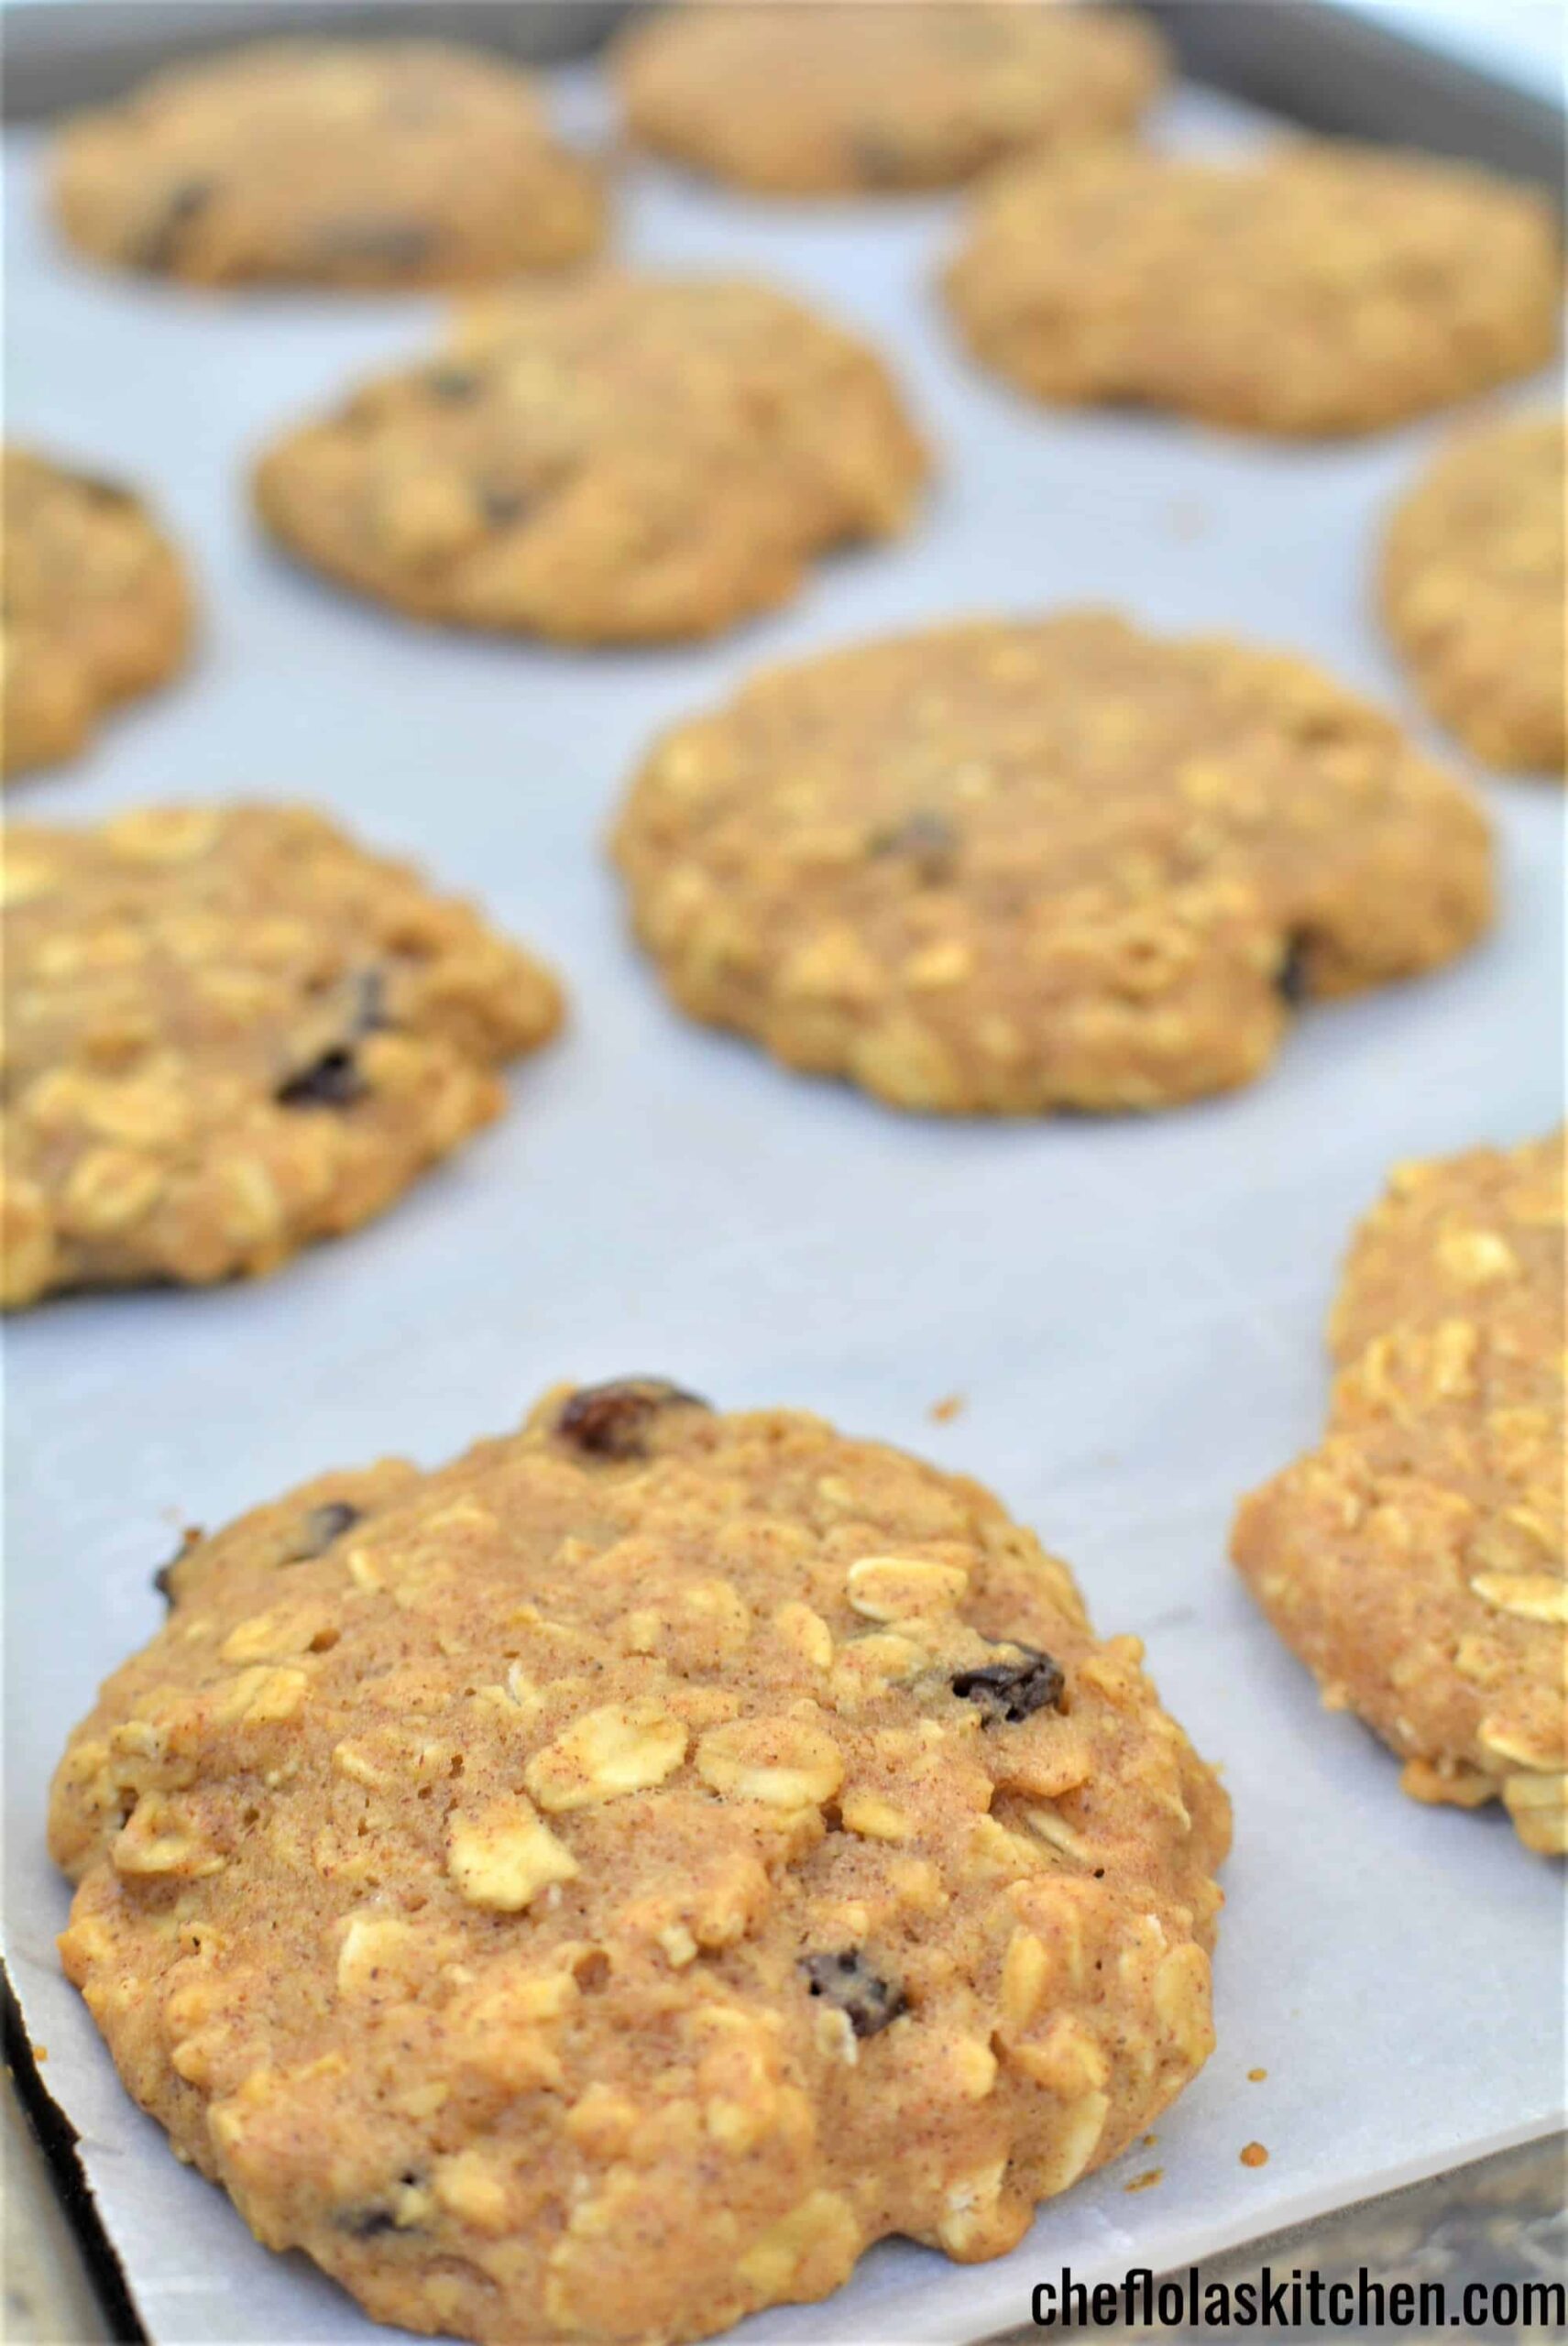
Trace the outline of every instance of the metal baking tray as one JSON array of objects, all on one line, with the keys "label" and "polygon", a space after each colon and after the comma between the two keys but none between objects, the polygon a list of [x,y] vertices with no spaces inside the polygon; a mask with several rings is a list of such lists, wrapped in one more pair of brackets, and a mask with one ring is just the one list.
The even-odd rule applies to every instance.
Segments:
[{"label": "metal baking tray", "polygon": [[[88,759],[16,795],[19,811],[70,822],[151,797],[307,795],[466,891],[559,965],[573,993],[570,1033],[517,1078],[510,1116],[380,1222],[251,1288],[66,1301],[7,1332],[5,1946],[22,2037],[48,2049],[32,2084],[79,2239],[97,2246],[110,2330],[159,2341],[373,2340],[375,2328],[302,2260],[271,2258],[130,2106],[51,1949],[68,1902],[41,1843],[48,1773],[99,1678],[157,1624],[149,1576],[186,1519],[213,1524],[323,1465],[401,1449],[429,1463],[510,1421],[554,1378],[654,1366],[732,1405],[792,1401],[981,1476],[1075,1564],[1100,1627],[1139,1630],[1162,1691],[1231,1784],[1239,1825],[1218,1968],[1220,2052],[1144,2149],[1048,2208],[1012,2259],[973,2269],[885,2243],[828,2305],[759,2318],[748,2339],[959,2345],[1021,2324],[1035,2278],[1180,2266],[1547,2134],[1562,2121],[1561,1891],[1497,1816],[1422,1811],[1398,1795],[1393,1763],[1352,1720],[1326,1717],[1223,1561],[1234,1496],[1319,1434],[1325,1395],[1321,1326],[1344,1235],[1396,1158],[1541,1130],[1561,1113],[1563,794],[1476,776],[1498,832],[1505,915],[1481,950],[1424,983],[1305,1016],[1272,1074],[1245,1094],[1149,1121],[943,1125],[900,1118],[677,1021],[626,942],[598,843],[641,745],[764,662],[955,613],[1113,601],[1157,629],[1226,629],[1302,650],[1400,711],[1438,752],[1369,615],[1367,580],[1381,514],[1449,419],[1333,448],[1271,448],[1147,418],[1046,413],[968,367],[928,291],[957,202],[793,206],[735,198],[652,165],[624,181],[620,242],[634,258],[756,269],[861,324],[893,357],[945,461],[928,511],[909,542],[823,565],[787,612],[699,649],[587,656],[413,630],[283,567],[247,526],[240,477],[257,443],[345,379],[427,343],[437,305],[419,300],[215,299],[94,272],[55,247],[38,206],[39,137],[21,124],[5,139],[9,427],[145,484],[193,554],[207,619],[194,674],[111,722]],[[1424,54],[1347,8],[1182,0],[1165,16],[1194,74],[1156,129],[1188,148],[1255,138],[1270,123],[1233,93],[1317,125],[1470,154],[1560,186],[1563,123],[1542,102]],[[551,8],[35,5],[5,17],[13,119],[101,95],[167,52],[289,20],[368,30],[425,18],[545,58],[602,31],[612,5]],[[567,126],[606,133],[602,92],[576,67],[556,87]]]}]

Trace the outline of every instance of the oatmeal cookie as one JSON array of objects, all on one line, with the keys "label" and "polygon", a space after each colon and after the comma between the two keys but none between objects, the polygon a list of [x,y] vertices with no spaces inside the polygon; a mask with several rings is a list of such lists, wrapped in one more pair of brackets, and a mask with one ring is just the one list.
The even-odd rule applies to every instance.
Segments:
[{"label": "oatmeal cookie", "polygon": [[1380,581],[1384,618],[1429,707],[1477,757],[1499,768],[1562,774],[1567,759],[1564,646],[1568,586],[1564,551],[1565,428],[1560,414],[1531,414],[1473,429],[1442,454],[1397,508],[1385,542]]},{"label": "oatmeal cookie", "polygon": [[1401,1167],[1355,1238],[1329,1330],[1337,1375],[1324,1442],[1241,1503],[1232,1543],[1234,1559],[1274,1626],[1317,1678],[1329,1708],[1354,1710],[1404,1762],[1400,1784],[1415,1799],[1472,1806],[1500,1798],[1525,1846],[1548,1855],[1568,1853],[1568,1719],[1563,1693],[1568,1611],[1563,1528],[1564,1151],[1562,1133],[1512,1150],[1481,1148],[1447,1160]]},{"label": "oatmeal cookie", "polygon": [[846,1076],[899,1107],[954,1113],[1155,1108],[1245,1082],[1266,1067],[1304,995],[1338,995],[1433,967],[1463,949],[1490,918],[1490,852],[1486,818],[1458,785],[1418,756],[1390,721],[1302,663],[1216,638],[1152,641],[1107,613],[1076,612],[1028,623],[972,623],[860,647],[761,675],[724,709],[666,735],[637,776],[613,839],[637,930],[676,1002],[694,1017],[751,1036],[789,1066]]},{"label": "oatmeal cookie", "polygon": [[184,663],[192,630],[191,598],[182,565],[139,499],[121,484],[80,473],[11,444],[0,459],[3,719],[0,772],[6,775],[63,761],[83,747],[106,707],[161,685]]},{"label": "oatmeal cookie", "polygon": [[1203,162],[1113,146],[1021,162],[981,191],[966,246],[948,269],[945,290],[973,353],[1039,399],[1072,404],[1138,403],[1266,434],[1314,437],[1369,432],[1541,367],[1557,348],[1563,261],[1556,217],[1544,194],[1453,163],[1347,144],[1300,141],[1250,159]]},{"label": "oatmeal cookie", "polygon": [[634,27],[618,46],[617,74],[631,128],[650,146],[718,178],[761,192],[811,195],[938,187],[959,182],[1017,150],[1130,130],[1160,89],[1168,71],[1164,45],[1146,21],[1106,9],[990,0],[938,0],[914,7],[847,0],[819,6],[766,5],[766,0],[728,0],[728,5],[676,7]]},{"label": "oatmeal cookie", "polygon": [[53,192],[59,225],[75,246],[101,261],[211,287],[290,281],[373,290],[474,283],[580,259],[602,243],[605,206],[598,172],[551,136],[530,75],[502,59],[436,42],[311,41],[249,46],[160,71],[119,103],[74,120],[59,141]]},{"label": "oatmeal cookie", "polygon": [[789,598],[810,556],[842,543],[892,534],[905,525],[927,468],[922,445],[881,362],[868,347],[766,286],[737,280],[603,274],[471,305],[438,357],[366,385],[335,413],[283,437],[262,458],[255,482],[259,512],[270,531],[301,559],[356,589],[421,619],[583,642],[652,641],[706,635]]},{"label": "oatmeal cookie", "polygon": [[269,1271],[309,1241],[349,1230],[384,1209],[430,1165],[500,1112],[499,1065],[547,1038],[561,1014],[556,984],[543,969],[495,935],[467,904],[433,895],[411,868],[369,855],[318,815],[303,807],[189,806],[135,810],[91,830],[11,824],[5,840],[4,1303],[16,1308],[56,1289],[168,1282],[200,1284]]},{"label": "oatmeal cookie", "polygon": [[272,2248],[302,2247],[384,2321],[482,2341],[674,2341],[718,2330],[759,2307],[830,2293],[871,2242],[898,2232],[971,2261],[1011,2249],[1041,2200],[1113,2156],[1169,2103],[1211,2052],[1210,1962],[1229,1805],[1142,1673],[1135,1638],[1095,1639],[1070,1575],[979,1485],[791,1411],[724,1416],[657,1378],[552,1393],[522,1429],[430,1474],[399,1462],[324,1476],[186,1549],[161,1578],[174,1607],[168,1626],[107,1683],[57,1773],[50,1846],[79,1885],[61,1951],[131,2090]]}]

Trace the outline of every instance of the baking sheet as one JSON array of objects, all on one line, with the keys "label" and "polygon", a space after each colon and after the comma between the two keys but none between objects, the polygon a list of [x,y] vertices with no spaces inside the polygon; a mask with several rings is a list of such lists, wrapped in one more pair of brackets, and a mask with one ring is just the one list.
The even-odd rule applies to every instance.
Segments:
[{"label": "baking sheet", "polygon": [[[1536,783],[1482,783],[1499,836],[1505,917],[1478,952],[1422,983],[1304,1016],[1274,1072],[1247,1093],[1149,1121],[945,1124],[902,1118],[676,1020],[624,939],[598,841],[631,764],[657,727],[722,695],[757,663],[957,613],[1113,600],[1156,629],[1234,629],[1304,650],[1418,720],[1365,609],[1377,518],[1442,423],[1337,449],[1268,449],[1151,420],[1045,414],[966,369],[927,290],[954,212],[946,201],[795,210],[723,196],[652,168],[628,183],[623,243],[647,260],[758,269],[860,321],[894,357],[947,464],[914,539],[824,565],[790,611],[701,650],[586,656],[417,631],[283,568],[247,530],[236,477],[243,455],[280,422],[427,338],[429,303],[206,299],[93,273],[52,250],[37,214],[38,145],[18,136],[6,154],[10,427],[148,485],[196,558],[208,617],[201,665],[184,684],[111,722],[89,760],[16,798],[41,819],[92,819],[147,797],[310,796],[465,891],[559,965],[572,990],[570,1033],[515,1079],[511,1115],[378,1223],[247,1289],[67,1300],[11,1323],[7,1436],[6,1960],[148,2331],[157,2341],[370,2340],[376,2329],[302,2259],[271,2257],[128,2103],[50,1946],[68,1906],[41,1840],[48,1773],[97,1682],[161,1617],[148,1579],[187,1519],[212,1526],[322,1467],[399,1450],[431,1464],[516,1419],[549,1382],[652,1369],[735,1407],[793,1402],[983,1478],[1076,1565],[1101,1630],[1136,1628],[1168,1702],[1225,1773],[1238,1813],[1218,1968],[1219,2052],[1158,2136],[1045,2211],[1018,2252],[982,2268],[884,2243],[828,2304],[758,2317],[748,2341],[969,2341],[1025,2319],[1035,2279],[1173,2265],[1550,2129],[1563,2100],[1561,1880],[1491,1814],[1421,1810],[1397,1793],[1395,1764],[1353,1720],[1325,1715],[1223,1562],[1234,1496],[1319,1434],[1326,1389],[1319,1334],[1344,1235],[1396,1157],[1527,1135],[1562,1113],[1562,792]],[[1198,146],[1255,134],[1240,108],[1184,93],[1161,131]],[[591,84],[566,78],[564,108],[592,115]]]}]

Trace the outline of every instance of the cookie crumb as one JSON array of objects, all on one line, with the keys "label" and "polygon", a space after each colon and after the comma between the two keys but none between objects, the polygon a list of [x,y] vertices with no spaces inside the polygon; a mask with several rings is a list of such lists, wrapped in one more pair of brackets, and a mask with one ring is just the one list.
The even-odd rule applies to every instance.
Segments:
[{"label": "cookie crumb", "polygon": [[967,1406],[967,1398],[961,1394],[951,1394],[935,1402],[930,1407],[928,1414],[933,1422],[944,1424],[950,1423],[963,1413]]},{"label": "cookie crumb", "polygon": [[1158,2185],[1163,2179],[1163,2167],[1153,2167],[1132,2178],[1124,2187],[1127,2193],[1136,2193]]},{"label": "cookie crumb", "polygon": [[1267,2164],[1269,2156],[1267,2150],[1261,2143],[1255,2141],[1248,2143],[1240,2153],[1240,2163],[1250,2168],[1259,2168]]},{"label": "cookie crumb", "polygon": [[1249,2082],[1260,2082],[1266,2080],[1268,2073],[1265,2067],[1259,2066],[1250,2069],[1246,2074]]}]

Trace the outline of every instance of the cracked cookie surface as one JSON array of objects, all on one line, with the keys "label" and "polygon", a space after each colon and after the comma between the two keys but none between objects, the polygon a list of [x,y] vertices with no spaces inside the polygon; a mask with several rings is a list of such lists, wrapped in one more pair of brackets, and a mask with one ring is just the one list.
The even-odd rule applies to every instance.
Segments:
[{"label": "cracked cookie surface", "polygon": [[0,769],[6,776],[67,760],[86,743],[107,707],[160,685],[184,663],[192,628],[191,598],[181,563],[137,497],[117,482],[82,473],[10,444],[0,460],[0,516],[3,520],[3,711]]},{"label": "cracked cookie surface", "polygon": [[1404,1762],[1401,1788],[1419,1800],[1474,1806],[1500,1798],[1525,1846],[1545,1854],[1568,1853],[1568,1740],[1563,1688],[1568,1605],[1563,1530],[1564,1154],[1562,1133],[1510,1150],[1482,1148],[1449,1159],[1401,1167],[1355,1236],[1329,1330],[1337,1375],[1324,1442],[1242,1502],[1232,1540],[1234,1559],[1275,1628],[1317,1677],[1327,1706],[1354,1711]]},{"label": "cracked cookie surface", "polygon": [[269,1271],[307,1242],[349,1230],[384,1209],[427,1168],[502,1109],[501,1063],[545,1040],[560,1019],[559,993],[548,972],[492,932],[468,904],[433,895],[411,867],[372,856],[315,813],[302,807],[188,806],[134,810],[90,830],[11,823],[5,837],[5,1303],[16,1308],[56,1289],[156,1283],[201,1284]]},{"label": "cracked cookie surface", "polygon": [[1311,437],[1370,432],[1543,367],[1558,345],[1563,255],[1555,215],[1543,195],[1474,169],[1351,144],[1300,142],[1239,162],[1198,161],[1114,147],[1020,163],[986,185],[976,201],[967,241],[945,276],[949,305],[974,354],[1037,398],[1065,404],[1144,404],[1264,434]]},{"label": "cracked cookie surface", "polygon": [[613,839],[636,927],[676,1003],[697,1019],[750,1035],[791,1067],[846,1076],[897,1106],[954,1113],[1155,1108],[1247,1081],[1269,1062],[1301,997],[1341,994],[1431,968],[1463,949],[1490,917],[1490,854],[1486,821],[1462,788],[1418,756],[1389,720],[1301,662],[1217,639],[1154,640],[1100,612],[1018,623],[978,622],[871,644],[761,674],[727,707],[666,735],[636,778]]},{"label": "cracked cookie surface", "polygon": [[371,290],[472,283],[580,259],[602,242],[605,202],[597,170],[553,137],[530,76],[503,60],[436,42],[269,42],[160,71],[118,104],[77,118],[62,134],[55,160],[56,214],[69,240],[101,261],[212,287],[290,281]]},{"label": "cracked cookie surface", "polygon": [[340,582],[423,619],[579,641],[638,641],[705,635],[789,598],[810,556],[844,543],[892,534],[905,523],[927,467],[922,446],[888,375],[872,350],[769,287],[739,280],[602,274],[471,305],[437,357],[365,385],[334,415],[286,435],[262,457],[255,486],[261,517],[291,552]]},{"label": "cracked cookie surface", "polygon": [[721,179],[761,192],[814,194],[894,191],[955,184],[1022,148],[1129,130],[1157,93],[1167,72],[1163,43],[1143,20],[1096,7],[992,5],[985,0],[905,8],[838,0],[825,7],[738,5],[677,7],[635,27],[618,46],[616,71],[631,128],[650,146]]},{"label": "cracked cookie surface", "polygon": [[1568,588],[1564,538],[1565,427],[1558,414],[1529,414],[1471,430],[1441,453],[1396,508],[1384,545],[1380,586],[1384,619],[1430,710],[1478,757],[1499,768],[1562,774],[1568,759],[1565,718],[1564,606]]},{"label": "cracked cookie surface", "polygon": [[546,1395],[523,1429],[431,1474],[399,1462],[324,1476],[186,1549],[161,1578],[174,1607],[167,1627],[107,1683],[56,1776],[50,1847],[79,1885],[61,1951],[132,2091],[273,2248],[302,2247],[383,2320],[481,2340],[670,2341],[708,2333],[764,2305],[828,2295],[872,2241],[899,2231],[971,2261],[1011,2248],[1039,2201],[1113,2155],[1177,2095],[1211,2052],[1210,1961],[1229,1803],[1143,1675],[1135,1638],[1095,1639],[1070,1575],[979,1485],[785,1410],[722,1416],[658,1378]]}]

